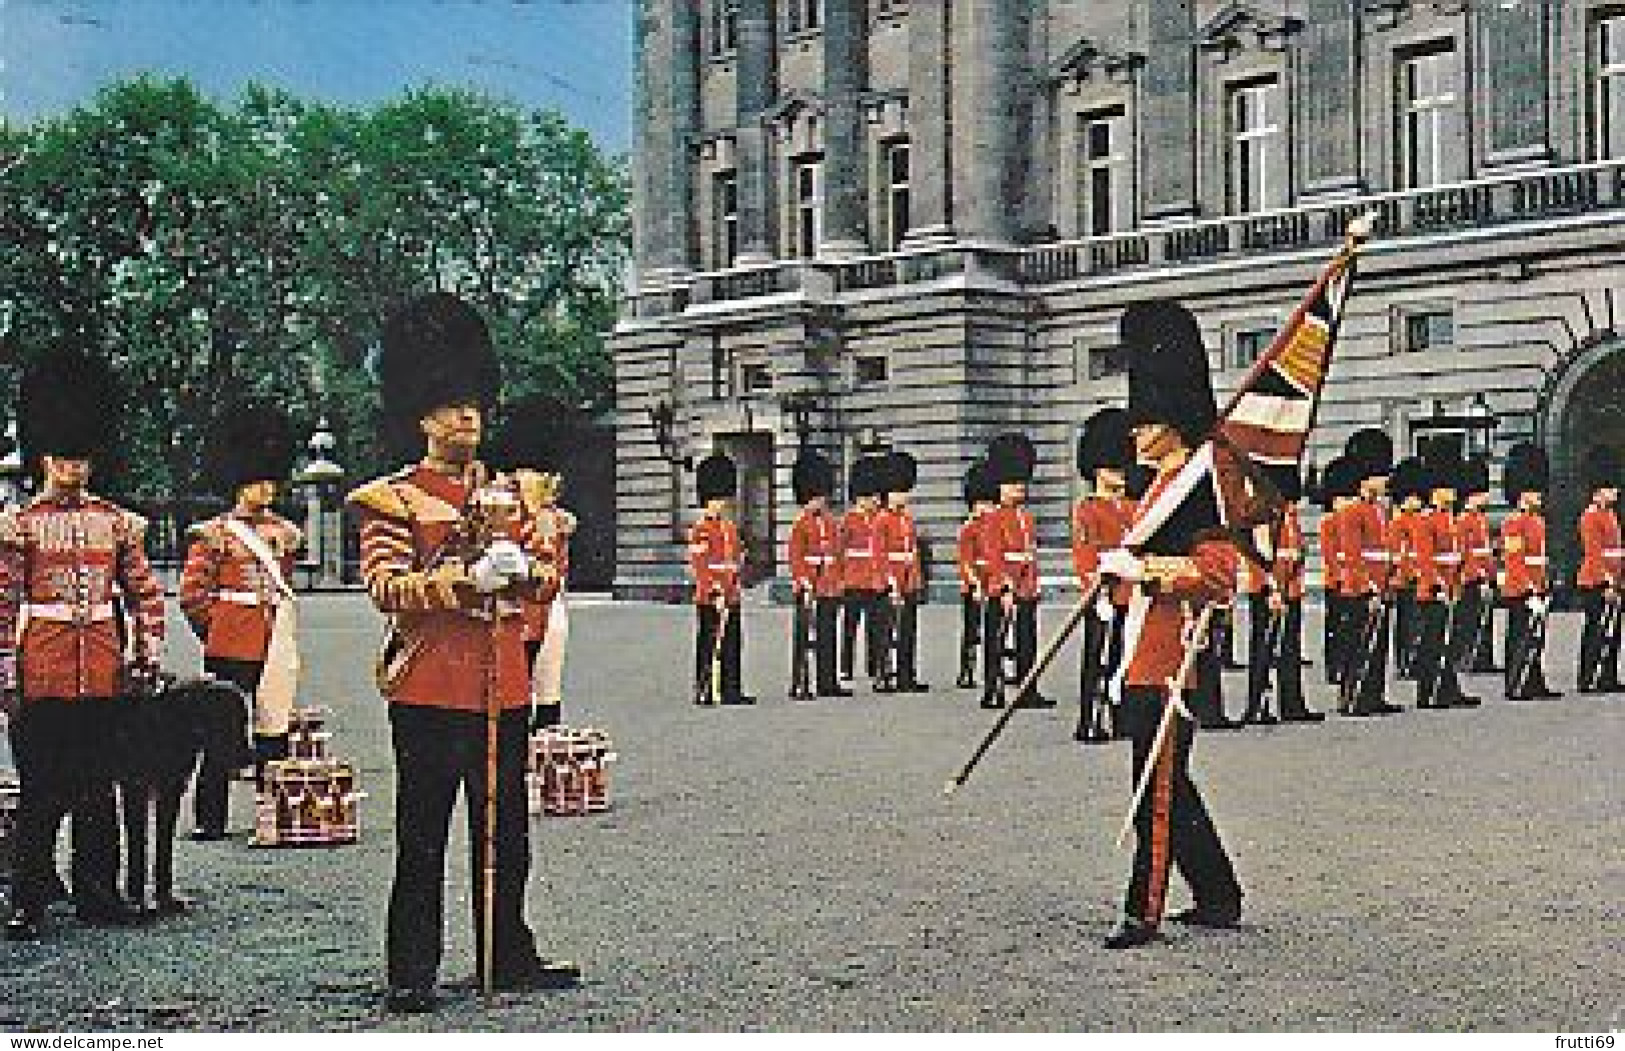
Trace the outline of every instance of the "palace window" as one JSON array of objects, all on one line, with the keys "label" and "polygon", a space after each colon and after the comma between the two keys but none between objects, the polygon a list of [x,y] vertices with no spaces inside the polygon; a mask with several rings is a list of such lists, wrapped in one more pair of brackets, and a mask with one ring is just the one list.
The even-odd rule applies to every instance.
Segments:
[{"label": "palace window", "polygon": [[1598,160],[1609,160],[1625,157],[1625,14],[1600,19],[1596,24],[1596,147]]},{"label": "palace window", "polygon": [[1079,383],[1100,381],[1125,374],[1127,370],[1126,355],[1121,345],[1089,345],[1080,340],[1074,347],[1074,382]]},{"label": "palace window", "polygon": [[1421,309],[1405,312],[1402,316],[1400,337],[1403,352],[1414,353],[1453,347],[1455,343],[1453,312],[1447,309]]},{"label": "palace window", "polygon": [[888,143],[884,150],[885,178],[885,217],[886,247],[895,250],[901,243],[909,229],[910,219],[910,148],[907,141]]},{"label": "palace window", "polygon": [[1250,328],[1237,330],[1233,335],[1228,366],[1233,369],[1248,370],[1253,367],[1269,347],[1275,335],[1274,330],[1269,328]]},{"label": "palace window", "polygon": [[1232,212],[1242,214],[1283,207],[1287,204],[1284,152],[1284,116],[1279,83],[1274,78],[1235,87],[1230,94],[1230,192]]},{"label": "palace window", "polygon": [[1402,59],[1399,67],[1400,107],[1400,174],[1403,185],[1408,188],[1423,188],[1457,181],[1465,175],[1461,128],[1462,101],[1460,65],[1453,46],[1446,44]]},{"label": "palace window", "polygon": [[889,374],[889,362],[885,355],[863,355],[853,358],[853,373],[854,383],[859,386],[877,385],[887,382]]},{"label": "palace window", "polygon": [[810,258],[815,257],[822,232],[822,161],[814,159],[795,161],[791,166],[790,202],[792,211],[790,228],[791,242],[789,254],[793,257]]},{"label": "palace window", "polygon": [[713,56],[720,56],[736,52],[738,41],[738,20],[739,0],[711,0],[707,33],[709,44],[709,53]]},{"label": "palace window", "polygon": [[738,251],[738,188],[737,173],[729,171],[716,174],[713,178],[713,201],[714,257],[717,268],[729,268],[736,262]]},{"label": "palace window", "polygon": [[763,363],[752,362],[742,364],[740,368],[740,388],[745,394],[768,392],[772,390],[773,384],[772,372],[767,364]]},{"label": "palace window", "polygon": [[1079,233],[1086,236],[1108,235],[1126,227],[1126,123],[1123,108],[1117,107],[1085,114],[1079,117],[1077,150],[1078,156],[1077,221]]},{"label": "palace window", "polygon": [[786,29],[790,34],[817,29],[821,24],[821,0],[789,0],[786,4]]}]

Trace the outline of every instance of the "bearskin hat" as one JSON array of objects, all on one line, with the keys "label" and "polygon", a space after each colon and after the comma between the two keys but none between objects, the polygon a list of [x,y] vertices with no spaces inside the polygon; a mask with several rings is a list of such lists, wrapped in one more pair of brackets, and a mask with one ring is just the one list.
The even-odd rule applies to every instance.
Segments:
[{"label": "bearskin hat", "polygon": [[1354,497],[1357,493],[1359,479],[1357,475],[1358,469],[1354,462],[1342,455],[1329,461],[1321,475],[1319,497],[1322,510],[1332,510],[1334,499]]},{"label": "bearskin hat", "polygon": [[500,366],[484,319],[468,304],[450,293],[438,292],[417,296],[398,307],[384,323],[377,366],[384,419],[396,436],[415,434],[418,422],[439,407],[464,403],[476,404],[489,411],[495,406],[500,386]]},{"label": "bearskin hat", "polygon": [[1414,497],[1425,500],[1432,489],[1430,467],[1419,457],[1408,457],[1393,467],[1389,481],[1388,490],[1390,496],[1396,503]]},{"label": "bearskin hat", "polygon": [[1488,459],[1481,454],[1468,459],[1464,464],[1461,478],[1463,494],[1488,494],[1491,490]]},{"label": "bearskin hat", "polygon": [[248,399],[230,406],[213,421],[204,447],[202,473],[206,488],[229,499],[241,486],[263,481],[281,482],[289,479],[297,453],[297,443],[291,421],[278,406],[268,400]]},{"label": "bearskin hat", "polygon": [[48,455],[96,461],[111,453],[116,442],[118,402],[114,377],[107,363],[74,350],[61,350],[38,360],[24,372],[19,385],[18,441],[22,458],[30,468],[37,468],[41,457]]},{"label": "bearskin hat", "polygon": [[1345,444],[1344,456],[1355,464],[1361,479],[1389,475],[1394,469],[1394,451],[1392,439],[1385,430],[1377,428],[1365,428],[1352,433]]},{"label": "bearskin hat", "polygon": [[1544,492],[1548,484],[1549,469],[1546,455],[1543,449],[1533,443],[1520,442],[1509,450],[1503,476],[1503,491],[1509,503],[1516,504],[1524,492]]},{"label": "bearskin hat", "polygon": [[1127,421],[1129,427],[1144,423],[1162,423],[1175,429],[1189,445],[1194,446],[1211,432],[1217,421],[1217,411],[1207,357],[1195,317],[1184,306],[1166,299],[1134,304],[1125,310],[1120,322],[1120,336],[1127,358],[1129,387]]},{"label": "bearskin hat", "polygon": [[1027,483],[1032,480],[1037,464],[1037,450],[1028,435],[1018,432],[1009,432],[995,437],[989,444],[986,455],[990,479],[995,486],[1016,483]]},{"label": "bearskin hat", "polygon": [[1133,441],[1126,411],[1116,407],[1108,407],[1098,411],[1087,420],[1078,436],[1076,451],[1078,470],[1081,478],[1092,479],[1096,471],[1103,468],[1124,471],[1134,459]]},{"label": "bearskin hat", "polygon": [[998,485],[992,481],[989,466],[985,460],[979,460],[972,464],[965,475],[963,494],[968,507],[980,502],[993,503],[999,501]]},{"label": "bearskin hat", "polygon": [[1620,483],[1620,466],[1617,453],[1610,446],[1594,445],[1586,453],[1582,462],[1581,476],[1588,493],[1604,488],[1618,488]]},{"label": "bearskin hat", "polygon": [[808,450],[801,453],[792,468],[792,488],[796,503],[804,504],[815,497],[831,497],[835,488],[835,470],[830,460],[819,452]]},{"label": "bearskin hat", "polygon": [[858,457],[850,469],[849,488],[850,498],[854,500],[865,497],[880,497],[886,493],[888,481],[887,476],[888,458],[884,455],[871,454]]},{"label": "bearskin hat", "polygon": [[1156,471],[1149,466],[1137,461],[1130,463],[1125,472],[1125,495],[1130,499],[1138,501],[1144,497],[1149,490],[1156,477]]},{"label": "bearskin hat", "polygon": [[738,472],[733,460],[723,454],[713,454],[700,461],[696,469],[696,482],[699,498],[702,504],[712,500],[737,496]]},{"label": "bearskin hat", "polygon": [[1283,499],[1289,502],[1297,502],[1303,498],[1305,487],[1302,473],[1297,469],[1278,468],[1274,469],[1266,468],[1265,473]]},{"label": "bearskin hat", "polygon": [[886,457],[885,488],[886,493],[903,493],[910,492],[915,488],[918,478],[918,465],[916,459],[909,453],[899,450],[895,450]]}]

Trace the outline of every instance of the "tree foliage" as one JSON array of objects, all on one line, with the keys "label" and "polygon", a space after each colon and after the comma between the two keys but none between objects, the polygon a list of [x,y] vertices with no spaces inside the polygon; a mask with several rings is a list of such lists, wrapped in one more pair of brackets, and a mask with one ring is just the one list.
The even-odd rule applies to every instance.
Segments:
[{"label": "tree foliage", "polygon": [[465,90],[424,87],[372,108],[342,108],[255,86],[229,107],[209,100],[184,79],[136,78],[109,85],[87,106],[25,128],[0,127],[0,365],[9,380],[30,358],[72,344],[102,355],[114,365],[127,390],[125,469],[113,488],[125,495],[156,502],[195,489],[200,438],[212,412],[239,392],[275,396],[307,430],[324,414],[340,439],[339,455],[354,474],[380,469],[375,398],[366,365],[383,318],[394,302],[427,289],[448,289],[471,299],[489,319],[503,357],[505,398],[546,391],[594,409],[608,404],[611,384],[605,344],[629,243],[628,186],[623,166],[555,112],[533,112]]}]

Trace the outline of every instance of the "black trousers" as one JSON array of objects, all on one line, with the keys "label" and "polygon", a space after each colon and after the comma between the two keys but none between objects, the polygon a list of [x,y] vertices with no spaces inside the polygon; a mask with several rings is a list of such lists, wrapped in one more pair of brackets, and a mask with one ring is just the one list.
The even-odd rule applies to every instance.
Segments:
[{"label": "black trousers", "polygon": [[1462,695],[1452,654],[1452,636],[1459,636],[1458,625],[1449,623],[1452,611],[1450,602],[1440,599],[1417,602],[1416,621],[1419,635],[1415,665],[1418,707],[1433,707],[1451,704]]},{"label": "black trousers", "polygon": [[1324,597],[1323,652],[1324,675],[1326,683],[1333,684],[1339,683],[1348,659],[1347,650],[1351,607],[1348,598],[1328,591]]},{"label": "black trousers", "polygon": [[842,678],[851,679],[854,674],[859,624],[864,627],[865,672],[871,678],[879,678],[887,656],[889,626],[887,622],[886,598],[883,593],[864,589],[848,589],[842,600],[842,612],[840,664]]},{"label": "black trousers", "polygon": [[814,646],[816,681],[816,689],[822,693],[829,693],[838,688],[837,675],[837,625],[841,599],[833,597],[820,597],[815,600],[814,611]]},{"label": "black trousers", "polygon": [[961,631],[959,645],[959,683],[964,684],[974,684],[974,674],[978,650],[981,644],[983,609],[983,602],[972,593],[961,591]]},{"label": "black trousers", "polygon": [[1494,612],[1496,601],[1493,585],[1488,580],[1469,583],[1464,589],[1458,613],[1463,635],[1463,643],[1457,654],[1457,667],[1476,672],[1495,672],[1493,637],[1494,633]]},{"label": "black trousers", "polygon": [[[484,952],[484,803],[486,796],[486,718],[483,713],[394,704],[389,711],[396,766],[396,861],[387,919],[386,956],[391,986],[427,987],[435,983],[442,957],[446,852],[453,809],[460,788],[466,805],[477,954]],[[522,708],[503,712],[498,727],[492,972],[499,976],[525,968],[537,960],[534,937],[522,914],[530,863],[529,828],[524,785],[528,715]]]},{"label": "black trousers", "polygon": [[696,698],[702,701],[735,699],[742,695],[741,674],[742,649],[741,608],[737,603],[726,606],[726,622],[723,626],[720,651],[721,683],[712,683],[713,665],[716,653],[718,627],[724,616],[713,604],[696,605],[697,619],[695,654],[695,682]]},{"label": "black trousers", "polygon": [[1122,660],[1126,609],[1114,606],[1110,620],[1102,620],[1092,608],[1083,615],[1081,627],[1080,704],[1079,728],[1085,732],[1116,733],[1118,719],[1114,717],[1109,691],[1111,681]]},{"label": "black trousers", "polygon": [[115,899],[120,855],[120,844],[113,783],[125,758],[126,701],[110,698],[48,699],[25,700],[11,725],[10,738],[20,784],[16,832],[16,861],[12,900],[14,910],[35,914],[43,913],[56,885],[55,850],[62,818],[73,815],[72,894],[79,904],[101,904]]},{"label": "black trousers", "polygon": [[1306,712],[1303,696],[1301,655],[1302,599],[1287,601],[1279,615],[1272,654],[1270,635],[1273,614],[1266,594],[1248,595],[1249,623],[1249,665],[1247,714],[1267,712],[1264,696],[1268,684],[1273,679],[1275,697],[1280,715]]},{"label": "black trousers", "polygon": [[1524,699],[1549,690],[1544,671],[1544,630],[1534,633],[1533,612],[1528,608],[1528,598],[1513,598],[1508,600],[1508,625],[1504,649],[1506,656],[1505,678],[1506,696],[1510,699]]},{"label": "black trousers", "polygon": [[1612,689],[1618,686],[1619,621],[1623,618],[1615,611],[1613,629],[1609,632],[1607,602],[1605,589],[1600,587],[1579,589],[1579,598],[1584,615],[1579,656],[1578,681],[1580,689]]},{"label": "black trousers", "polygon": [[1386,702],[1386,680],[1391,616],[1387,604],[1379,604],[1373,611],[1374,596],[1356,596],[1344,599],[1348,604],[1344,627],[1346,644],[1344,665],[1340,681],[1341,698],[1347,698],[1351,709],[1359,713],[1381,708]]},{"label": "black trousers", "polygon": [[1233,607],[1216,607],[1211,619],[1212,633],[1212,646],[1223,667],[1232,667],[1239,663],[1235,654],[1235,615]]},{"label": "black trousers", "polygon": [[[998,693],[1000,685],[1015,686],[1025,679],[1036,661],[1037,649],[1037,615],[1038,599],[1017,598],[1009,617],[1008,633],[1003,602],[996,597],[986,602],[983,625],[983,658],[984,692],[990,695]],[[1014,680],[1007,683],[1003,682],[1004,652],[1007,641],[1014,652]],[[1037,683],[1018,699],[1027,701],[1037,696]]]},{"label": "black trousers", "polygon": [[[241,743],[247,739],[249,710],[263,672],[263,663],[211,657],[204,660],[204,671],[236,686],[243,691],[246,704],[212,709],[204,716],[201,755],[193,790],[194,824],[198,830],[213,833],[224,833],[228,819],[230,782],[236,771],[254,758],[241,754]],[[264,756],[268,759],[286,757],[286,735],[280,738],[283,756]]]},{"label": "black trousers", "polygon": [[[1191,724],[1176,716],[1163,756],[1135,815],[1136,845],[1133,870],[1124,903],[1126,916],[1154,927],[1163,918],[1170,861],[1190,887],[1198,907],[1223,911],[1239,907],[1243,891],[1201,795],[1188,773],[1193,737]],[[1152,748],[1166,699],[1166,691],[1155,687],[1129,687],[1124,690],[1122,720],[1132,743],[1132,786],[1137,786],[1147,764],[1152,761]]]},{"label": "black trousers", "polygon": [[1189,693],[1190,697],[1189,709],[1202,727],[1215,727],[1228,722],[1223,699],[1223,677],[1222,656],[1218,649],[1218,641],[1210,633],[1208,645],[1197,651],[1193,664]]},{"label": "black trousers", "polygon": [[897,684],[906,687],[919,684],[918,659],[918,612],[922,597],[919,592],[904,595],[900,602],[894,602],[888,598],[891,633],[896,642],[895,669]]},{"label": "black trousers", "polygon": [[1421,643],[1418,605],[1414,586],[1403,586],[1396,591],[1394,602],[1395,611],[1393,621],[1394,653],[1396,670],[1399,678],[1414,678],[1417,674],[1415,666]]}]

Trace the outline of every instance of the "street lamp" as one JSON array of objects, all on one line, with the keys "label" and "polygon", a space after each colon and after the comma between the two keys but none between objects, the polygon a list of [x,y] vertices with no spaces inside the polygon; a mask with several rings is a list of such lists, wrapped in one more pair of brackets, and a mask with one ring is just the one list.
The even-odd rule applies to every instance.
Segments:
[{"label": "street lamp", "polygon": [[785,394],[780,400],[781,408],[784,413],[790,416],[797,440],[798,451],[805,451],[809,444],[812,431],[812,418],[818,407],[818,398],[814,393],[802,391]]},{"label": "street lamp", "polygon": [[661,399],[648,409],[648,412],[654,432],[656,445],[662,458],[675,469],[690,470],[693,466],[692,456],[687,455],[679,455],[676,450],[674,427],[676,415],[675,409],[669,400]]},{"label": "street lamp", "polygon": [[331,458],[337,445],[325,415],[308,441],[309,460],[295,480],[306,489],[306,533],[312,538],[317,566],[317,586],[324,588],[338,587],[342,582],[342,537],[335,517],[331,512],[334,494],[345,475],[344,469]]},{"label": "street lamp", "polygon": [[1493,434],[1499,421],[1490,408],[1484,393],[1480,391],[1474,395],[1467,409],[1469,446],[1476,452],[1489,456],[1493,450]]}]

